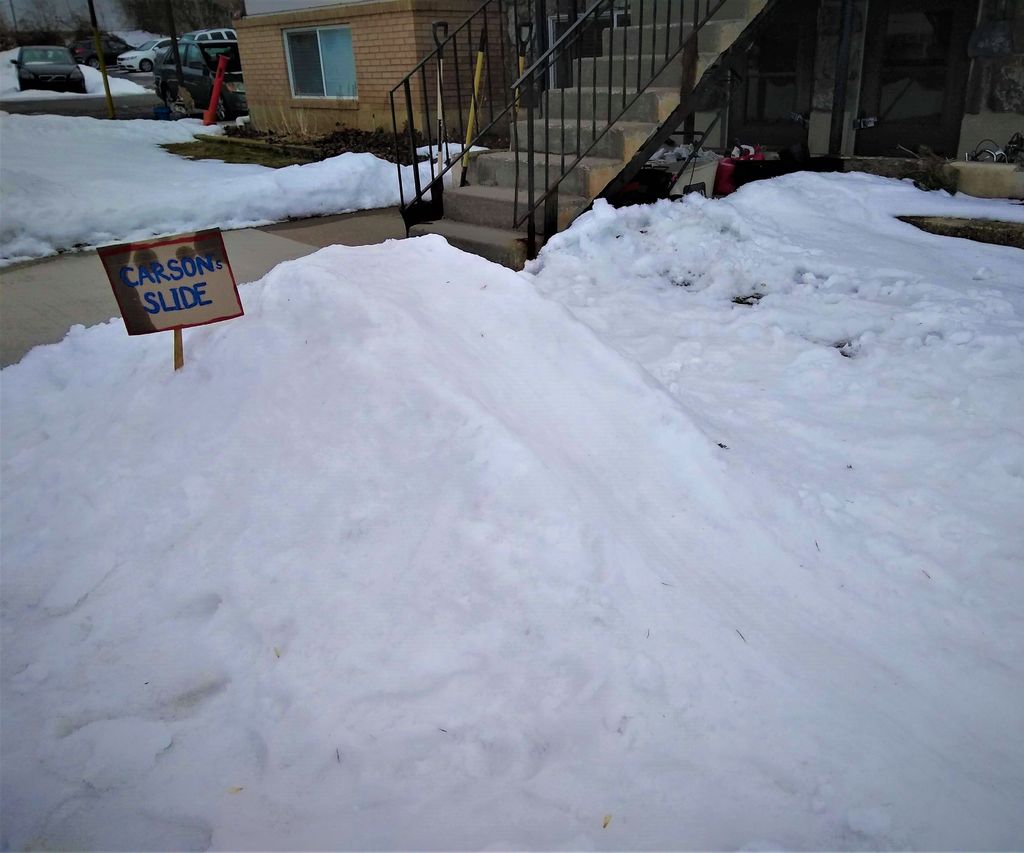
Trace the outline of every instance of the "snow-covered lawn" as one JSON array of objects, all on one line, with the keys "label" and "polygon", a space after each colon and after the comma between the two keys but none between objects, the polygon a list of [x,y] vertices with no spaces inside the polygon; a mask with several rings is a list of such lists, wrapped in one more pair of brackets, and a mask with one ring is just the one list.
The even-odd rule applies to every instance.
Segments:
[{"label": "snow-covered lawn", "polygon": [[[19,91],[17,71],[10,61],[18,56],[18,48],[0,52],[0,100],[33,100],[49,98],[72,98],[105,96],[105,91],[100,70],[83,65],[79,66],[85,78],[87,92],[85,94],[70,92],[56,92],[32,89]],[[136,94],[144,94],[149,91],[143,86],[124,78],[108,76],[111,95]]]},{"label": "snow-covered lawn", "polygon": [[318,163],[274,169],[256,165],[187,160],[160,149],[159,144],[190,141],[196,133],[219,132],[217,128],[204,128],[199,120],[171,122],[141,120],[111,121],[81,117],[0,114],[0,203],[4,207],[0,227],[0,265],[72,249],[209,227],[240,228],[289,218],[335,213],[396,204],[399,199],[396,166],[369,154],[346,153]]},{"label": "snow-covered lawn", "polygon": [[428,237],[361,248],[334,247],[283,265],[243,291],[245,318],[185,333],[186,369],[172,373],[169,335],[128,338],[120,321],[75,331],[3,371],[2,799],[4,847],[136,849],[766,849],[1012,849],[1024,838],[1024,432],[1024,252],[928,235],[889,216],[938,210],[1022,219],[1020,207],[921,194],[905,184],[867,177],[801,175],[747,187],[728,200],[595,210],[550,244],[531,273],[515,274]]}]

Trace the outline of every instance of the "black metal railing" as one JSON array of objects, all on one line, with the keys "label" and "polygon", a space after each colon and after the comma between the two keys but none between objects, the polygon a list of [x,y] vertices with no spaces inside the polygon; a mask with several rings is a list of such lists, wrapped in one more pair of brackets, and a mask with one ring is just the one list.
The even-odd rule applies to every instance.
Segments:
[{"label": "black metal railing", "polygon": [[[550,234],[557,230],[559,187],[635,104],[682,57],[679,80],[665,85],[679,86],[682,103],[665,123],[664,141],[685,120],[692,135],[695,104],[687,102],[686,93],[692,91],[697,81],[698,35],[727,0],[637,0],[636,28],[612,28],[602,35],[607,47],[600,57],[585,58],[579,46],[610,17],[614,21],[616,0],[597,0],[513,82],[513,88],[531,95],[523,98],[526,106],[525,128],[513,123],[513,148],[526,156],[516,158],[513,228],[520,228],[526,223],[528,256],[535,257],[537,242],[537,210],[544,205],[544,233]],[[553,70],[568,55],[575,66],[573,86],[554,89],[548,85]],[[520,197],[520,160],[525,161],[525,200]],[[650,138],[645,145],[648,159],[654,148]],[[552,137],[552,121],[556,121],[557,145]],[[579,194],[589,196],[587,187]],[[519,137],[525,129],[525,143]]]},{"label": "black metal railing", "polygon": [[[633,178],[667,138],[683,128],[684,137],[695,143],[694,116],[716,75],[706,73],[698,85],[699,35],[727,0],[486,0],[451,33],[446,22],[433,23],[435,48],[389,92],[403,218],[407,226],[444,217],[444,185],[465,185],[472,147],[513,151],[514,189],[508,228],[526,230],[528,257],[537,256],[538,212],[543,207],[543,234],[550,235],[558,231],[558,194],[581,164],[652,87],[672,86],[680,94],[668,117],[659,122],[662,112],[644,121],[657,127],[639,146],[615,147],[612,159],[631,158],[602,189],[587,179],[571,193],[591,199],[596,192],[607,198]],[[724,70],[729,54],[746,50],[768,11],[779,0],[766,0],[754,21],[711,66]]]},{"label": "black metal railing", "polygon": [[[434,49],[389,91],[402,212],[407,226],[442,216],[444,178],[455,169],[459,184],[465,182],[464,168],[471,147],[499,147],[508,144],[508,126],[518,104],[512,82],[521,69],[526,53],[533,54],[533,21],[515,0],[486,0],[464,21],[449,33],[447,21],[433,22]],[[402,169],[403,159],[414,164],[411,170]]]}]

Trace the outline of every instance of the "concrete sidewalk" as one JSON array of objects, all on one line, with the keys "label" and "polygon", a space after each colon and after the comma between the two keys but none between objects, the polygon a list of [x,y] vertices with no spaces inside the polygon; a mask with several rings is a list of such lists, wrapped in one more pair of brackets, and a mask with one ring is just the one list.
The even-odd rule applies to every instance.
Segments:
[{"label": "concrete sidewalk", "polygon": [[[29,262],[0,271],[0,368],[16,363],[33,347],[60,341],[73,325],[94,325],[120,315],[112,292],[95,250]],[[260,228],[224,232],[225,243],[236,279],[240,285],[259,279],[279,263],[307,255],[322,247],[335,244],[367,245],[405,236],[404,224],[396,208],[388,208],[277,224]]]}]

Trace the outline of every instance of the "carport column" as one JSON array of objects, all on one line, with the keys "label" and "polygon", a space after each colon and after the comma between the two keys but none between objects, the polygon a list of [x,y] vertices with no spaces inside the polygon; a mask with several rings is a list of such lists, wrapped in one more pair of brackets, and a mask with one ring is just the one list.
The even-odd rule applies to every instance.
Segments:
[{"label": "carport column", "polygon": [[847,90],[849,74],[850,46],[853,22],[853,0],[842,0],[842,19],[836,63],[833,99],[829,140],[829,155],[838,156],[841,152],[847,100]]},{"label": "carport column", "polygon": [[109,116],[110,120],[116,118],[115,109],[111,95],[107,73],[105,57],[93,0],[88,0],[88,5],[93,33],[94,44],[97,54],[104,86],[105,93]]}]

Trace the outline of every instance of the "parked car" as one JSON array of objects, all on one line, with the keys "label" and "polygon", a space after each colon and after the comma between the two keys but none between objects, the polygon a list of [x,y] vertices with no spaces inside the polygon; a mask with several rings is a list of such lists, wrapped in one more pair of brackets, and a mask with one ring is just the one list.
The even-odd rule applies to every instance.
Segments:
[{"label": "parked car", "polygon": [[[116,64],[118,56],[123,53],[136,49],[115,35],[104,33],[101,37],[102,51],[106,65],[112,66]],[[100,64],[93,39],[89,38],[74,42],[70,47],[77,62],[97,69]]]},{"label": "parked car", "polygon": [[9,61],[17,68],[19,90],[40,89],[86,93],[85,77],[68,48],[61,46],[26,46],[19,49],[17,57]]},{"label": "parked car", "polygon": [[237,41],[237,35],[234,29],[227,28],[219,29],[207,29],[194,31],[183,34],[178,41],[194,41],[198,42],[207,41]]},{"label": "parked car", "polygon": [[189,98],[179,97],[173,47],[163,53],[154,69],[154,78],[157,95],[173,110],[178,102],[185,102],[187,109],[204,110],[209,105],[215,73],[220,55],[226,55],[229,59],[216,111],[217,120],[221,120],[249,113],[237,42],[231,41],[209,42],[179,42],[183,82]]},{"label": "parked car", "polygon": [[172,41],[168,38],[146,42],[134,49],[121,54],[117,58],[117,66],[119,70],[130,72],[151,72],[159,56],[170,47]]}]

